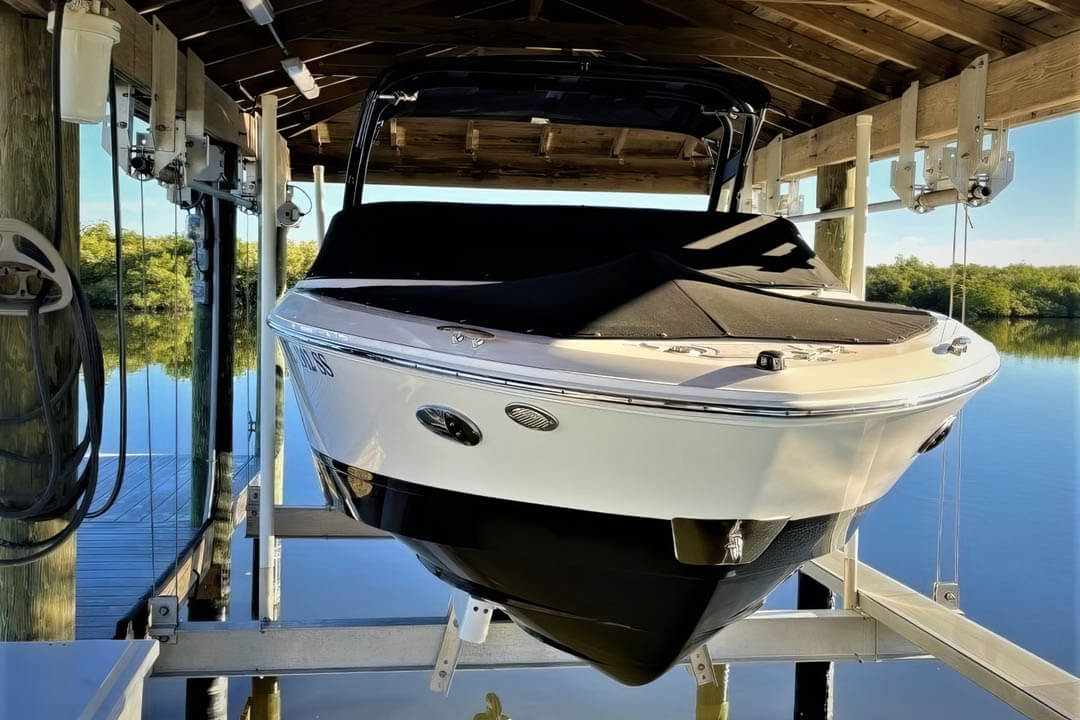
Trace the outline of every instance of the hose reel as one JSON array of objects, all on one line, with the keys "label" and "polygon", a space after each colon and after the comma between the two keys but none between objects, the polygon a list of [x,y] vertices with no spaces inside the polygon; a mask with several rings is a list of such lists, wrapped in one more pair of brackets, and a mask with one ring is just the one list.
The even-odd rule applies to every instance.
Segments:
[{"label": "hose reel", "polygon": [[0,315],[13,316],[27,316],[43,287],[48,282],[47,295],[38,312],[42,314],[66,308],[72,300],[72,286],[68,268],[53,244],[39,232],[22,221],[9,218],[0,218]]}]

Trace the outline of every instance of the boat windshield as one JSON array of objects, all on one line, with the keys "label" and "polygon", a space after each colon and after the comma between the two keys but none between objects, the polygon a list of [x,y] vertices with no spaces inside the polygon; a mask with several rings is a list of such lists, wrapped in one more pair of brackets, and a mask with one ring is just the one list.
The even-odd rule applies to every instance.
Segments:
[{"label": "boat windshield", "polygon": [[[698,196],[697,203],[589,201],[574,196],[570,204],[619,205],[735,210],[745,179],[746,158],[753,147],[769,95],[761,84],[747,78],[693,67],[634,65],[574,57],[431,60],[392,67],[373,83],[363,105],[347,178],[345,208],[366,203],[365,187],[381,184],[484,188],[627,192]],[[539,202],[559,204],[563,198],[548,198]]]}]

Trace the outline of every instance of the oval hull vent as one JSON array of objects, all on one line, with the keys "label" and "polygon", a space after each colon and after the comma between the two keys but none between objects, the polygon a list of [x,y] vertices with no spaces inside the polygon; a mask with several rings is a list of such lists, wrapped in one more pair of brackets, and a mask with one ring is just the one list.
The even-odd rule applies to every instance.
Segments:
[{"label": "oval hull vent", "polygon": [[482,435],[478,427],[466,417],[448,408],[439,406],[421,406],[416,413],[417,420],[429,430],[438,435],[467,446],[475,446],[481,441]]},{"label": "oval hull vent", "polygon": [[559,424],[557,419],[545,410],[529,405],[518,403],[513,403],[506,406],[505,411],[508,417],[525,428],[541,431],[550,431],[556,429]]}]

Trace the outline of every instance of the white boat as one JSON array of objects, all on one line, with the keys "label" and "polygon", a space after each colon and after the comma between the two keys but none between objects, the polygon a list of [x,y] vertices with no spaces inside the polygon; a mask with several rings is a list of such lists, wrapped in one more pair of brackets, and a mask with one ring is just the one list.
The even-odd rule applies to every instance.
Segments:
[{"label": "white boat", "polygon": [[[352,203],[335,217],[311,273],[276,307],[269,322],[282,341],[309,439],[328,499],[354,517],[400,537],[440,579],[498,605],[528,631],[630,685],[649,682],[718,630],[759,607],[767,593],[807,560],[841,546],[866,510],[890,490],[916,456],[942,442],[961,406],[998,371],[994,347],[957,321],[909,308],[858,302],[842,289],[786,220],[733,213],[433,203],[360,203],[354,186]],[[366,105],[368,120],[398,106],[377,96],[418,95],[413,112],[422,113],[425,90],[443,80],[412,71],[384,76]]]}]

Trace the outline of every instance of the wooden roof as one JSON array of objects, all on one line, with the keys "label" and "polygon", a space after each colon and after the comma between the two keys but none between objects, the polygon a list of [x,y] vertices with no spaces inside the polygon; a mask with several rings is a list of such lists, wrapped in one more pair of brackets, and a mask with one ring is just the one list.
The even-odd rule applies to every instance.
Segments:
[{"label": "wooden roof", "polygon": [[[1080,0],[753,0],[364,0],[272,0],[276,15],[273,27],[290,54],[301,57],[320,83],[320,97],[310,101],[300,97],[279,64],[283,54],[270,30],[252,23],[238,0],[127,0],[141,15],[155,15],[204,62],[207,75],[246,109],[261,92],[279,94],[279,129],[289,140],[294,178],[310,177],[311,164],[325,164],[328,180],[341,180],[355,124],[356,108],[372,78],[388,64],[421,57],[563,52],[702,64],[750,75],[767,84],[774,98],[759,142],[798,135],[897,97],[916,79],[925,86],[953,77],[972,59],[986,52],[993,61],[1047,44],[1080,30]],[[631,189],[677,190],[703,182],[702,158],[693,143],[636,130],[556,127],[546,149],[537,126],[516,129],[499,123],[403,120],[392,139],[386,127],[371,172],[400,182],[526,186],[602,187],[620,170],[630,178]],[[1080,97],[1074,59],[1066,81],[1077,85],[1065,95]],[[323,144],[314,130],[321,123]]]}]

